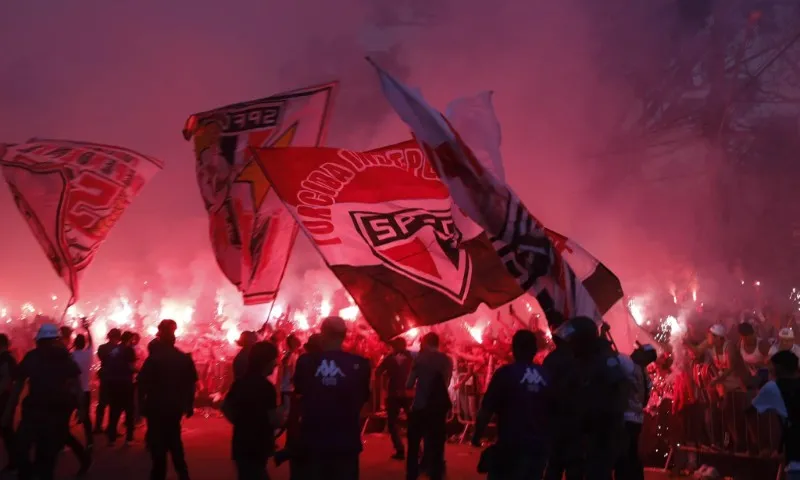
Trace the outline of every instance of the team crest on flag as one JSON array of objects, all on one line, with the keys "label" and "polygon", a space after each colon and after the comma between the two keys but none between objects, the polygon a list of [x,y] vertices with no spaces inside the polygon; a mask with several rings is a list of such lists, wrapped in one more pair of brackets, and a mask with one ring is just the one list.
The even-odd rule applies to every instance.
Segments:
[{"label": "team crest on flag", "polygon": [[275,299],[298,228],[273,191],[266,174],[249,148],[281,148],[293,145],[313,146],[322,143],[336,83],[283,93],[262,99],[228,106],[190,116],[183,130],[184,139],[194,140],[198,186],[209,216],[210,237],[217,261],[224,274],[242,293],[245,304],[267,303]]},{"label": "team crest on flag", "polygon": [[350,212],[357,230],[365,242],[369,245],[376,257],[380,258],[390,268],[446,295],[459,304],[463,304],[469,291],[472,269],[472,260],[460,246],[463,237],[455,224],[450,210],[406,209],[385,214],[366,212]]},{"label": "team crest on flag", "polygon": [[276,192],[358,306],[363,316],[384,340],[416,327],[436,324],[474,312],[482,302],[496,309],[522,294],[514,279],[508,275],[485,233],[454,205],[446,186],[439,180],[422,151],[412,140],[366,152],[318,148],[254,149]]},{"label": "team crest on flag", "polygon": [[70,306],[78,298],[80,276],[92,262],[97,251],[125,210],[142,188],[164,166],[161,161],[121,147],[73,141],[35,139],[23,144],[8,146],[4,153],[0,149],[0,164],[16,204],[47,256],[54,269],[71,290]]}]

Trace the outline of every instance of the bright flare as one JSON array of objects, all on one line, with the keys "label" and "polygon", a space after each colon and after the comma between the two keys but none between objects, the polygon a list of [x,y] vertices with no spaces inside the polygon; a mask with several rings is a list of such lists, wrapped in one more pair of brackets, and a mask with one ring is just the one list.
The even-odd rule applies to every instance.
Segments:
[{"label": "bright flare", "polygon": [[296,312],[294,315],[293,321],[295,325],[299,330],[306,331],[310,328],[309,327],[307,316],[302,312]]},{"label": "bright flare", "polygon": [[327,300],[323,300],[320,304],[319,309],[321,317],[325,317],[329,316],[332,310],[332,306],[330,302]]},{"label": "bright flare", "polygon": [[343,319],[349,321],[355,321],[359,314],[359,309],[356,305],[352,305],[339,311],[339,316]]},{"label": "bright flare", "polygon": [[478,343],[482,343],[483,337],[484,327],[474,326],[468,329],[469,332],[473,339]]},{"label": "bright flare", "polygon": [[644,309],[642,305],[640,305],[638,301],[634,299],[630,299],[628,302],[628,309],[631,315],[638,326],[643,325],[646,319]]}]

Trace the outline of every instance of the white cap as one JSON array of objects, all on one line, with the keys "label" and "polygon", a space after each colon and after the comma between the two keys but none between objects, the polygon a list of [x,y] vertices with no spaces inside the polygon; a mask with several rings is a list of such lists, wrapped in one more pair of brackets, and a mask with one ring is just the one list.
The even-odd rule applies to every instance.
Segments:
[{"label": "white cap", "polygon": [[784,328],[779,331],[778,335],[779,339],[792,340],[794,340],[794,334],[792,329],[790,328]]},{"label": "white cap", "polygon": [[36,335],[35,339],[36,341],[48,339],[55,339],[60,338],[60,333],[58,327],[55,325],[50,323],[46,323],[41,325]]},{"label": "white cap", "polygon": [[712,326],[711,326],[709,330],[713,335],[720,337],[725,337],[726,333],[726,330],[724,326],[720,324],[716,324]]}]

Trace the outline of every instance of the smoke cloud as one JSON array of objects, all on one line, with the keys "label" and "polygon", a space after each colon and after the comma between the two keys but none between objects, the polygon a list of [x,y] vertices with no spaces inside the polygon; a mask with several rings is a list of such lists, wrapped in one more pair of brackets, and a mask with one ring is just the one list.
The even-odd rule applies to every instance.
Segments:
[{"label": "smoke cloud", "polygon": [[[622,145],[615,138],[641,116],[636,89],[655,81],[665,56],[681,49],[692,51],[677,7],[671,2],[562,0],[550,2],[455,0],[303,0],[290,2],[191,0],[122,2],[42,0],[38,2],[4,2],[0,7],[0,129],[3,141],[18,142],[34,136],[76,139],[122,145],[163,159],[168,165],[143,191],[112,232],[83,280],[84,298],[123,288],[135,293],[143,285],[175,294],[210,296],[225,282],[212,257],[205,214],[195,181],[192,147],[179,134],[188,114],[336,78],[341,81],[327,144],[359,150],[407,139],[409,135],[383,101],[375,74],[363,58],[369,54],[400,79],[421,88],[427,99],[440,108],[455,97],[491,88],[503,131],[503,151],[509,183],[545,224],[574,238],[617,272],[628,289],[665,281],[682,268],[694,269],[728,261],[708,246],[719,213],[708,202],[706,178],[691,171],[683,177],[664,180],[672,161],[600,155]],[[4,187],[0,192],[2,231],[0,298],[16,304],[29,300],[47,302],[51,295],[66,297],[66,286],[55,276]],[[297,296],[323,265],[305,240],[301,238],[284,285]],[[681,154],[687,164],[704,155],[704,141],[694,138],[698,146]]]}]

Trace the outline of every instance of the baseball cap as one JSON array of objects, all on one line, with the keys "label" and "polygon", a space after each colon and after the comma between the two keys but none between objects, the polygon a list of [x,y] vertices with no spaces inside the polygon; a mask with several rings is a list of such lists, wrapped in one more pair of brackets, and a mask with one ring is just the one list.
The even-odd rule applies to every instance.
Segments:
[{"label": "baseball cap", "polygon": [[778,336],[780,339],[789,340],[794,340],[795,337],[792,329],[790,328],[784,328],[779,331]]},{"label": "baseball cap", "polygon": [[56,339],[60,338],[60,332],[58,327],[53,324],[47,323],[40,326],[35,338],[36,341],[50,339]]},{"label": "baseball cap", "polygon": [[709,328],[709,331],[714,335],[718,337],[724,337],[726,334],[726,330],[724,326],[720,324],[715,324]]}]

